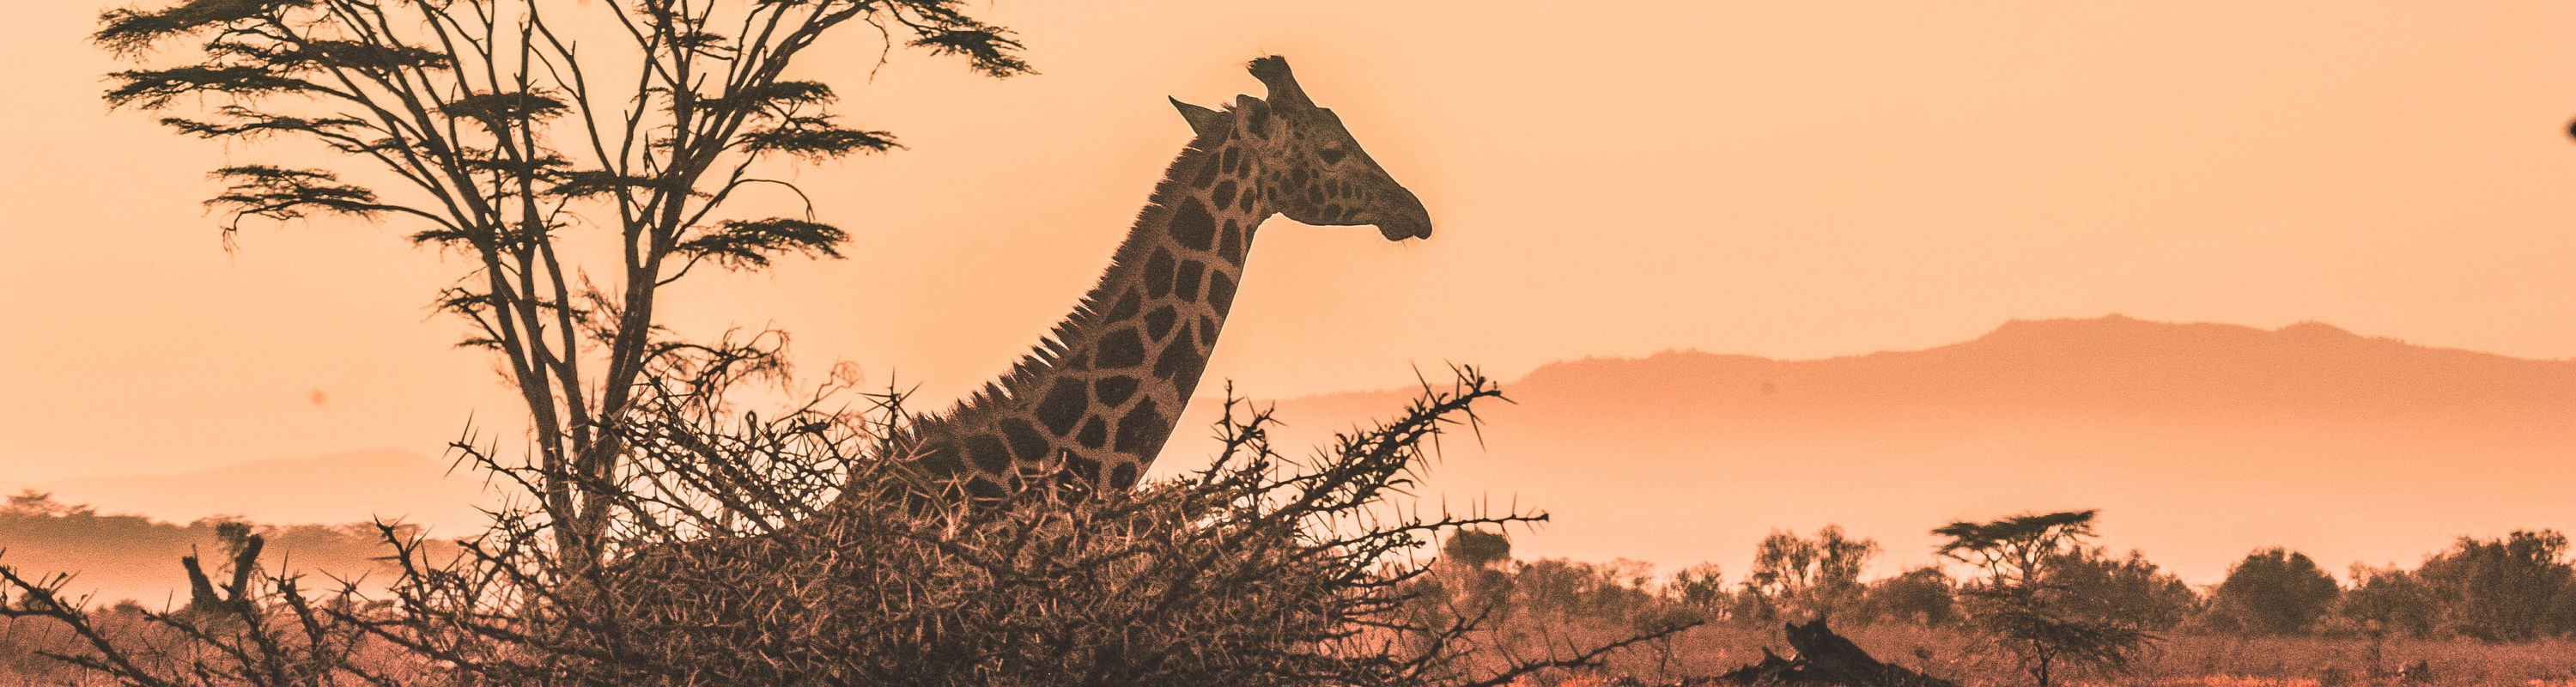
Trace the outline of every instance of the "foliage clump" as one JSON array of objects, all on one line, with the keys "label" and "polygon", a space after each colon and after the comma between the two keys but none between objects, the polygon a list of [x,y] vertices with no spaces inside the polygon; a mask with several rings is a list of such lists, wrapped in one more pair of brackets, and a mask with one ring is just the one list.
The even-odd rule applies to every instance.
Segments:
[{"label": "foliage clump", "polygon": [[1860,574],[1881,548],[1873,539],[1850,539],[1839,526],[1829,525],[1820,528],[1813,538],[1800,537],[1793,532],[1773,531],[1759,543],[1752,567],[1742,585],[1737,614],[1741,619],[1767,624],[1780,619],[1811,619],[1859,615],[1865,590]]},{"label": "foliage clump", "polygon": [[2232,567],[2224,581],[2212,591],[2207,622],[2211,630],[2252,635],[2295,635],[2311,631],[2327,616],[2340,591],[2334,577],[2317,566],[2307,555],[2280,547],[2257,549]]},{"label": "foliage clump", "polygon": [[[557,595],[544,615],[559,631],[537,644],[545,655],[595,656],[572,682],[583,684],[1112,684],[1429,685],[1491,679],[1461,660],[1464,626],[1410,623],[1398,612],[1407,600],[1407,580],[1425,573],[1414,552],[1436,532],[1524,521],[1520,516],[1424,519],[1395,512],[1388,500],[1407,487],[1429,440],[1497,390],[1471,373],[1449,390],[1430,391],[1394,422],[1340,437],[1311,461],[1290,461],[1271,449],[1268,414],[1229,411],[1214,464],[1173,481],[1065,500],[1038,494],[997,505],[926,504],[900,499],[844,498],[775,530],[656,546],[575,580],[576,591]],[[847,493],[895,493],[913,476],[902,463],[860,463]],[[552,663],[506,665],[511,680],[566,681]]]},{"label": "foliage clump", "polygon": [[2133,618],[2104,614],[2095,601],[2078,594],[2062,573],[2082,569],[2065,565],[2090,536],[2097,511],[2088,510],[2014,516],[1987,523],[1956,522],[1932,531],[1948,540],[1937,551],[1942,555],[1977,567],[1986,577],[1968,582],[1961,591],[1971,627],[2017,658],[2022,668],[2042,687],[2046,687],[2068,668],[2092,668],[2111,672],[2126,669],[2159,639]]},{"label": "foliage clump", "polygon": [[1428,568],[1419,551],[1439,533],[1531,522],[1540,516],[1426,517],[1406,513],[1397,502],[1443,429],[1475,421],[1471,406],[1500,392],[1470,369],[1449,389],[1429,390],[1396,420],[1341,436],[1309,460],[1289,460],[1269,446],[1270,415],[1229,403],[1222,450],[1209,468],[1134,490],[974,505],[877,498],[921,478],[907,463],[873,458],[900,412],[863,417],[811,405],[771,419],[733,413],[699,392],[722,382],[670,383],[625,424],[646,468],[608,492],[622,495],[608,564],[585,566],[553,549],[540,511],[510,512],[446,563],[428,559],[418,539],[395,540],[403,570],[389,599],[370,601],[355,590],[310,598],[291,577],[263,576],[256,585],[227,585],[217,620],[201,609],[147,616],[166,629],[166,642],[142,646],[102,630],[87,612],[22,581],[14,613],[51,618],[90,638],[90,651],[64,658],[128,685],[305,684],[318,680],[574,685],[1078,685],[1492,685],[1541,670],[1594,664],[1616,649],[1680,632],[1689,622],[1499,663],[1471,660],[1482,618],[1424,619],[1407,611]]}]

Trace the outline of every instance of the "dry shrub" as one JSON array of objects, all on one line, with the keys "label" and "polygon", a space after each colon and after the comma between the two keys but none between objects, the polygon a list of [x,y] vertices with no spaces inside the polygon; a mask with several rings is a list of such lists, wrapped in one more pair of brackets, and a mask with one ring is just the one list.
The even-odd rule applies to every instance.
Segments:
[{"label": "dry shrub", "polygon": [[[1476,426],[1473,406],[1501,394],[1470,367],[1447,389],[1430,388],[1393,421],[1343,435],[1302,461],[1280,455],[1266,439],[1273,418],[1228,399],[1222,450],[1209,467],[1173,481],[1073,498],[1030,497],[991,505],[923,497],[931,483],[904,463],[863,458],[898,445],[904,418],[896,398],[878,395],[880,413],[830,411],[831,390],[776,418],[731,412],[720,400],[733,375],[719,365],[667,371],[617,435],[637,466],[613,483],[582,486],[612,503],[608,555],[598,564],[550,547],[552,526],[532,509],[501,512],[488,533],[461,541],[462,557],[433,561],[420,540],[388,534],[403,570],[386,604],[346,592],[308,602],[289,579],[258,577],[229,621],[188,611],[146,616],[171,632],[146,645],[107,635],[74,604],[35,602],[20,583],[20,614],[53,619],[89,639],[90,651],[65,657],[97,675],[133,685],[490,684],[529,685],[1205,685],[1495,685],[1541,671],[1597,664],[1616,650],[1670,635],[1682,626],[1613,633],[1497,661],[1478,655],[1481,617],[1424,621],[1404,611],[1425,568],[1423,544],[1441,531],[1536,521],[1544,516],[1419,514],[1399,502],[1445,429]],[[504,465],[467,441],[459,445],[475,461],[531,486],[559,476]]]},{"label": "dry shrub", "polygon": [[2552,639],[2513,643],[2493,643],[2462,639],[2371,639],[2315,637],[2249,637],[2229,635],[2183,635],[2174,638],[2156,659],[2142,667],[2139,677],[2186,685],[2211,676],[2291,680],[2313,679],[2331,672],[2350,677],[2357,684],[2390,684],[2398,682],[2397,671],[2421,662],[2430,673],[2415,684],[2456,686],[2493,685],[2552,685],[2576,680],[2576,641]]}]

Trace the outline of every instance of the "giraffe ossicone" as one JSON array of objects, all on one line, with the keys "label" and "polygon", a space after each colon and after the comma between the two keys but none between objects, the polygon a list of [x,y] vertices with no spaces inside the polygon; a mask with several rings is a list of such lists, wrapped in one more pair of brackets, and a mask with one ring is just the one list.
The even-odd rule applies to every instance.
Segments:
[{"label": "giraffe ossicone", "polygon": [[1308,98],[1281,57],[1253,59],[1248,69],[1266,88],[1266,98],[1242,97],[1218,110],[1172,100],[1195,136],[1172,163],[1100,280],[1064,320],[1007,374],[946,412],[921,419],[888,446],[889,457],[910,462],[944,492],[940,498],[986,502],[1031,495],[1078,497],[1100,488],[1122,489],[1135,485],[1168,439],[1200,378],[1236,295],[1257,228],[1274,213],[1309,225],[1375,225],[1388,241],[1429,237],[1433,226],[1421,202],[1364,152],[1336,115]]}]

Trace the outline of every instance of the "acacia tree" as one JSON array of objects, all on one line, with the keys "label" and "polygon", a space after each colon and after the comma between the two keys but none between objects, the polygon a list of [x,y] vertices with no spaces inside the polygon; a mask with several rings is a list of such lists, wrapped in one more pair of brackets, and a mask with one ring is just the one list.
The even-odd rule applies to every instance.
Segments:
[{"label": "acacia tree", "polygon": [[2084,666],[2109,671],[2123,670],[2157,638],[2125,620],[2081,613],[2072,587],[2053,577],[2054,567],[2061,564],[2091,536],[2096,510],[2013,516],[1988,523],[1958,522],[1933,530],[1933,534],[1949,538],[1936,550],[1939,555],[1976,566],[1986,577],[1965,583],[1960,591],[1971,627],[2011,652],[2040,687],[2048,687],[2060,666]]},{"label": "acacia tree", "polygon": [[[967,16],[957,0],[621,0],[571,5],[543,0],[186,0],[155,8],[105,12],[94,42],[130,60],[165,57],[175,62],[113,73],[105,99],[114,106],[183,113],[160,120],[183,134],[224,140],[301,139],[338,155],[328,168],[234,165],[212,172],[229,186],[207,204],[230,215],[222,229],[228,244],[245,221],[337,216],[400,219],[417,227],[410,240],[462,256],[471,269],[440,292],[436,305],[471,325],[463,345],[491,350],[530,413],[532,447],[526,472],[562,556],[596,561],[611,512],[601,493],[631,457],[616,426],[646,391],[637,381],[656,366],[723,364],[754,372],[783,372],[781,335],[689,344],[655,327],[657,292],[700,267],[755,271],[786,255],[837,258],[846,233],[814,217],[741,217],[723,211],[744,190],[767,183],[805,197],[788,182],[760,175],[782,156],[809,162],[900,147],[892,134],[842,125],[830,111],[837,94],[827,83],[789,78],[789,66],[828,34],[854,23],[873,27],[889,53],[900,45],[964,58],[972,70],[999,78],[1029,71],[1010,32]],[[610,240],[570,241],[575,229],[599,231]]]}]

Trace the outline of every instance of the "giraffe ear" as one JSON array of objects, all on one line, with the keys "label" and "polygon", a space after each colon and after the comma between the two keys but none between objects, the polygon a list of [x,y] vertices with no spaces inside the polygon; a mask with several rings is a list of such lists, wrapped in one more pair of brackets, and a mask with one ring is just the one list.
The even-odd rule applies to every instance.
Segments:
[{"label": "giraffe ear", "polygon": [[1261,99],[1245,94],[1239,94],[1235,102],[1237,110],[1248,112],[1258,116],[1265,116],[1269,114],[1269,104]]},{"label": "giraffe ear", "polygon": [[1190,104],[1171,98],[1171,102],[1180,112],[1197,134],[1205,135],[1214,130],[1223,129],[1226,125],[1222,113],[1203,107]]},{"label": "giraffe ear", "polygon": [[1242,130],[1245,134],[1257,138],[1267,139],[1274,124],[1274,114],[1269,103],[1249,95],[1238,95],[1234,110],[1239,113]]}]

